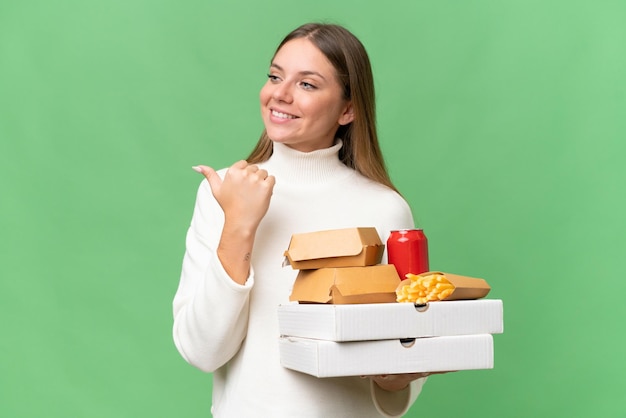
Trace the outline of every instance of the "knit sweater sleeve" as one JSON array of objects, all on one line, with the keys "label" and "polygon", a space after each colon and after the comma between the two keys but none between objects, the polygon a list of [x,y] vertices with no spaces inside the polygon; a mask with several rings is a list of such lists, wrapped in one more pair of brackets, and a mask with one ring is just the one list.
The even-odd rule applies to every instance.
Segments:
[{"label": "knit sweater sleeve", "polygon": [[186,361],[203,371],[211,372],[222,366],[236,354],[247,333],[249,302],[249,295],[254,282],[253,270],[244,285],[237,284],[227,274],[217,256],[216,251],[223,225],[223,213],[214,198],[207,181],[203,180],[198,191],[192,220],[186,236],[186,248],[179,285],[173,303],[174,322],[173,329],[173,338],[178,351]]}]

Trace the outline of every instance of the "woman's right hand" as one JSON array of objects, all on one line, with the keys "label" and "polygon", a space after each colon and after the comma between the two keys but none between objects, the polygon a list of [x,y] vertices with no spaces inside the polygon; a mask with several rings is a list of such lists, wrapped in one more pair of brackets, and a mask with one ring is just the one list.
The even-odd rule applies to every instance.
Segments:
[{"label": "woman's right hand", "polygon": [[197,166],[193,169],[204,175],[208,182],[215,198],[223,210],[225,217],[225,223],[233,227],[246,229],[255,232],[258,225],[267,212],[276,179],[264,170],[253,164],[248,164],[244,159],[232,165],[227,171],[223,180],[219,176],[210,166]]},{"label": "woman's right hand", "polygon": [[240,284],[244,284],[249,274],[251,254],[257,227],[267,212],[275,183],[275,178],[259,167],[243,160],[235,163],[226,171],[223,181],[211,166],[196,166],[192,168],[205,176],[216,200],[224,212],[225,220],[220,242],[217,249],[218,256],[225,270],[234,281]]}]

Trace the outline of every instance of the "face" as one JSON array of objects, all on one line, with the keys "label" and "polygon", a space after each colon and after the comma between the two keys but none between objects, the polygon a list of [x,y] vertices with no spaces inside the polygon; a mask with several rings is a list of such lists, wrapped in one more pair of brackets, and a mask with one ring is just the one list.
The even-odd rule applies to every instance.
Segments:
[{"label": "face", "polygon": [[343,90],[338,81],[334,67],[314,44],[302,37],[288,42],[279,49],[272,62],[267,82],[261,90],[260,95],[261,111],[267,134],[272,141],[283,143],[299,151],[308,152],[329,147],[333,145],[337,128],[353,121],[352,108],[349,101],[343,99]]}]

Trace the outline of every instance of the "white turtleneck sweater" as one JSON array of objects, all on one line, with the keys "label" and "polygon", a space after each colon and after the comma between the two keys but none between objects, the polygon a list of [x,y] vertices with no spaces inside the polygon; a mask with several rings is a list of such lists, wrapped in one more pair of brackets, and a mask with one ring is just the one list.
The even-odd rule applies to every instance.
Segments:
[{"label": "white turtleneck sweater", "polygon": [[[213,416],[222,418],[281,417],[313,418],[402,416],[416,399],[425,379],[413,382],[407,390],[387,393],[368,379],[357,377],[333,378],[318,378],[284,368],[280,365],[277,308],[280,303],[287,303],[297,271],[288,266],[282,267],[283,255],[294,233],[353,227],[375,226],[384,243],[392,229],[413,228],[413,219],[409,206],[402,197],[390,189],[366,178],[344,165],[338,158],[340,142],[330,148],[304,154],[279,143],[274,143],[274,152],[269,160],[259,165],[277,178],[268,212],[257,230],[251,262],[251,272],[245,285],[236,284],[226,273],[216,255],[224,218],[223,213],[213,196],[207,181],[203,180],[199,188],[193,217],[187,234],[186,247],[179,286],[173,302],[174,318],[173,335],[176,347],[187,362],[204,371],[213,373]],[[218,172],[223,177],[225,169]]]}]

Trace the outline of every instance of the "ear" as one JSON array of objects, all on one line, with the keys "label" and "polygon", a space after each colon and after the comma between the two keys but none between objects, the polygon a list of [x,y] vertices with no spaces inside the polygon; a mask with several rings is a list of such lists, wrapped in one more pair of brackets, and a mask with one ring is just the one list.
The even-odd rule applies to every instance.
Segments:
[{"label": "ear", "polygon": [[350,123],[354,120],[354,116],[353,107],[351,101],[350,101],[348,102],[347,102],[346,106],[343,112],[340,116],[338,121],[339,125],[346,125]]}]

